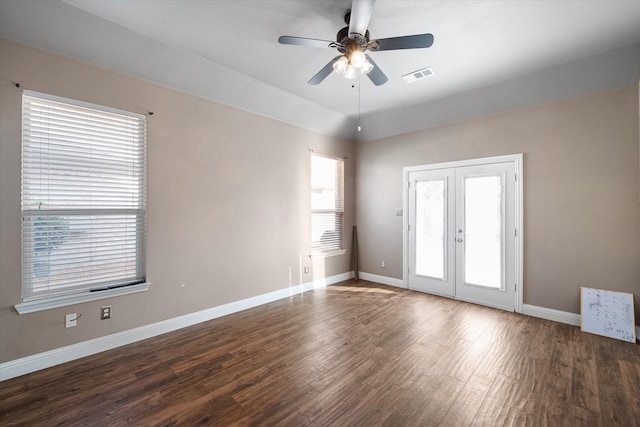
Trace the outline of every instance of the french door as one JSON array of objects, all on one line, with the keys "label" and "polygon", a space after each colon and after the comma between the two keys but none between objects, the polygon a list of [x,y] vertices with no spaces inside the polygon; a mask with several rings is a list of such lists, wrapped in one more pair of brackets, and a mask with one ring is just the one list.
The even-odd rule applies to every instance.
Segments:
[{"label": "french door", "polygon": [[497,158],[405,168],[405,178],[407,185],[406,210],[408,214],[406,230],[407,234],[405,254],[407,288],[414,289],[512,311],[516,308],[516,286],[518,282],[519,248],[517,230],[519,222],[518,192],[516,177],[517,160],[522,157],[505,156]]}]

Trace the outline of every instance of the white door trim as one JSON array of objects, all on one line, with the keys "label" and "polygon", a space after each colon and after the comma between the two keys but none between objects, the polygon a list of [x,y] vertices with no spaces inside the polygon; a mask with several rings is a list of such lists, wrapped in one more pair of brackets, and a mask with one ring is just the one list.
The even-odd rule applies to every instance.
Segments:
[{"label": "white door trim", "polygon": [[404,288],[408,289],[409,247],[408,229],[409,223],[408,211],[409,205],[409,173],[417,171],[480,165],[484,164],[514,162],[516,180],[515,187],[515,209],[516,237],[515,252],[516,250],[515,263],[516,278],[515,299],[515,312],[522,313],[523,307],[523,198],[523,153],[514,154],[447,162],[406,167],[403,168],[403,276]]}]

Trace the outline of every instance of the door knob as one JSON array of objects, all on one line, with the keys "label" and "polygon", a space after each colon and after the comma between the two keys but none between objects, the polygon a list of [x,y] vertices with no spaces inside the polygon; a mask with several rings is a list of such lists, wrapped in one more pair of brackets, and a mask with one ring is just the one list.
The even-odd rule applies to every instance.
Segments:
[{"label": "door knob", "polygon": [[464,230],[460,228],[456,231],[459,233],[462,233],[463,231]]},{"label": "door knob", "polygon": [[457,242],[461,242],[464,240],[461,238],[457,238],[456,240]]}]

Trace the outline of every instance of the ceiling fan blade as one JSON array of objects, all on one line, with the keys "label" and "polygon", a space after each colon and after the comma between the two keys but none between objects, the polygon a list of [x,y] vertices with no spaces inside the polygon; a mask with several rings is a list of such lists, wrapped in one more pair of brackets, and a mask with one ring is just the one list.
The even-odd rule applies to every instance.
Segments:
[{"label": "ceiling fan blade", "polygon": [[367,60],[373,65],[373,69],[366,76],[375,84],[373,85],[379,86],[385,84],[388,80],[388,78],[371,58],[367,54],[366,56]]},{"label": "ceiling fan blade", "polygon": [[333,64],[343,55],[339,55],[334,58],[326,65],[315,75],[307,83],[311,85],[316,85],[320,84],[323,80],[333,72]]},{"label": "ceiling fan blade", "polygon": [[428,34],[423,34],[404,36],[380,39],[370,42],[370,50],[376,51],[408,49],[427,48],[432,46],[434,39],[432,34],[426,33]]},{"label": "ceiling fan blade", "polygon": [[336,47],[336,42],[332,41],[316,39],[299,37],[291,36],[280,36],[277,41],[281,44],[297,45],[302,46],[323,48],[332,47]]},{"label": "ceiling fan blade", "polygon": [[350,14],[349,31],[349,37],[353,39],[357,35],[364,36],[366,33],[373,10],[375,0],[353,0]]}]

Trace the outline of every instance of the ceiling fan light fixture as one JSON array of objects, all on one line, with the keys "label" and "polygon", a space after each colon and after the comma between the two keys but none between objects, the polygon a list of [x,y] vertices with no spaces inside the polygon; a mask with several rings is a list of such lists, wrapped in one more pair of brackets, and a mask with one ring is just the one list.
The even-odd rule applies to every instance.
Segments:
[{"label": "ceiling fan light fixture", "polygon": [[352,66],[356,68],[360,68],[364,65],[367,60],[364,53],[360,50],[353,50],[350,54],[350,62]]},{"label": "ceiling fan light fixture", "polygon": [[358,69],[364,75],[368,74],[374,67],[367,58],[363,51],[359,50],[351,50],[336,60],[332,66],[334,71],[342,75],[347,79],[351,79],[355,78],[356,72]]},{"label": "ceiling fan light fixture", "polygon": [[368,74],[374,67],[366,58],[365,61],[361,67],[361,73],[364,75]]},{"label": "ceiling fan light fixture", "polygon": [[343,75],[347,72],[347,68],[349,65],[349,61],[346,56],[341,56],[337,61],[333,63],[333,68],[335,72]]},{"label": "ceiling fan light fixture", "polygon": [[344,72],[344,77],[348,79],[352,79],[355,78],[355,68],[353,65],[349,64],[346,69],[345,74]]}]

